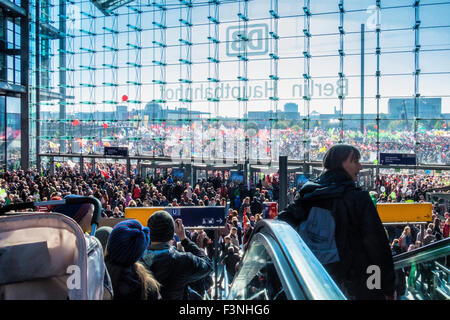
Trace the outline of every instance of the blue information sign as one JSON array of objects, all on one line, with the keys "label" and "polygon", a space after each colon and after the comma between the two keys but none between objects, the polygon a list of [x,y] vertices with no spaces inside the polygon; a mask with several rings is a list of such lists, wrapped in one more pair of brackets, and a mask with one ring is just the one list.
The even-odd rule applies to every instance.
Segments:
[{"label": "blue information sign", "polygon": [[181,218],[184,226],[189,227],[220,227],[224,226],[225,222],[225,207],[221,206],[217,206],[213,207],[167,207],[163,209],[171,214],[174,219]]},{"label": "blue information sign", "polygon": [[235,171],[231,171],[231,178],[232,182],[243,183],[244,181],[244,174],[243,172]]},{"label": "blue information sign", "polygon": [[380,164],[383,165],[416,165],[416,155],[414,154],[410,154],[388,153],[380,153]]},{"label": "blue information sign", "polygon": [[176,178],[180,179],[184,179],[184,170],[182,169],[173,169],[172,172],[173,176]]}]

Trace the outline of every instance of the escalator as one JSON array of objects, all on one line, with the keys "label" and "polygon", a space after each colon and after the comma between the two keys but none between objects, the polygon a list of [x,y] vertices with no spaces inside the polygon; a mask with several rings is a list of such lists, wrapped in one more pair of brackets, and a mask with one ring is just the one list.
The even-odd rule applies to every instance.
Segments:
[{"label": "escalator", "polygon": [[[344,295],[295,230],[286,223],[278,220],[262,220],[256,225],[240,267],[232,283],[227,299],[232,300],[347,300]],[[409,252],[394,256],[394,266],[397,274],[398,290],[398,299],[405,300],[450,300],[450,274],[449,269],[450,237]]]},{"label": "escalator", "polygon": [[398,285],[398,298],[402,300],[450,300],[450,237],[446,239],[436,242],[409,252],[404,253],[394,256],[394,267],[397,273]]},{"label": "escalator", "polygon": [[234,279],[227,299],[232,300],[345,300],[345,297],[337,286],[295,230],[286,223],[278,220],[262,220],[256,225],[249,242],[249,246],[242,260],[239,270]]}]

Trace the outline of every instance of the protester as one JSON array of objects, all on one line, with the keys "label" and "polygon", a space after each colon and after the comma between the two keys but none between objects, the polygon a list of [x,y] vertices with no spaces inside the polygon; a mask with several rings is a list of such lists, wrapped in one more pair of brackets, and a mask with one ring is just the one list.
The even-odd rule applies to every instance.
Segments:
[{"label": "protester", "polygon": [[450,229],[450,218],[447,218],[445,221],[445,223],[443,227],[443,238],[447,238],[449,237]]},{"label": "protester", "polygon": [[435,240],[435,236],[433,234],[433,229],[429,228],[426,230],[426,234],[423,240],[423,245],[425,246],[429,244]]},{"label": "protester", "polygon": [[[323,161],[324,172],[315,180],[307,182],[300,190],[300,197],[279,214],[278,218],[288,222],[301,232],[304,225],[308,227],[311,220],[311,212],[328,212],[329,218],[325,218],[322,214],[317,217],[317,230],[307,229],[307,232],[318,232],[322,234],[325,227],[334,233],[329,233],[330,242],[319,244],[311,249],[319,257],[323,257],[322,262],[327,270],[349,299],[390,299],[394,298],[395,282],[395,276],[391,251],[384,229],[374,205],[368,193],[355,185],[359,172],[362,168],[360,161],[360,152],[352,145],[338,144],[330,148],[325,155]],[[372,265],[379,266],[381,273],[381,288],[369,290],[367,286],[367,268]],[[329,220],[334,219],[333,225]],[[309,225],[314,229],[314,224]]]},{"label": "protester", "polygon": [[[161,295],[163,300],[186,300],[189,298],[188,293],[188,284],[201,280],[210,275],[213,269],[212,264],[210,260],[202,249],[201,249],[187,237],[181,218],[174,221],[171,215],[165,211],[157,211],[148,220],[148,227],[150,231],[151,239],[150,245],[144,254],[142,260],[147,269],[151,271],[155,276],[156,280],[161,284]],[[171,245],[171,241],[174,237],[175,232],[186,252],[180,252]]]},{"label": "protester", "polygon": [[401,248],[402,248],[403,252],[406,252],[410,245],[414,244],[413,238],[411,234],[411,228],[408,226],[406,226],[402,234],[399,239],[399,243]]},{"label": "protester", "polygon": [[240,257],[238,253],[237,254],[231,245],[228,249],[227,253],[222,259],[221,263],[225,265],[228,279],[228,284],[231,284],[234,278],[236,273],[236,269],[237,265],[240,261]]}]

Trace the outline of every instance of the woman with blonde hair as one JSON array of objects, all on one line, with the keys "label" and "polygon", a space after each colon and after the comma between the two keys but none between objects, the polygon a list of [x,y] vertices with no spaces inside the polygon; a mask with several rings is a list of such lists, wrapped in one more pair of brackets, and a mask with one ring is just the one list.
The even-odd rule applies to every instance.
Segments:
[{"label": "woman with blonde hair", "polygon": [[144,265],[138,262],[149,245],[150,241],[150,233],[148,228],[143,226],[136,220],[127,220],[117,224],[113,229],[108,239],[105,262],[112,281],[114,296],[114,300],[160,300],[160,285],[150,272],[146,269]]},{"label": "woman with blonde hair", "polygon": [[400,246],[405,253],[409,248],[409,247],[412,243],[414,245],[413,239],[411,234],[411,230],[409,226],[406,226],[403,231],[401,236],[399,238],[399,242]]}]

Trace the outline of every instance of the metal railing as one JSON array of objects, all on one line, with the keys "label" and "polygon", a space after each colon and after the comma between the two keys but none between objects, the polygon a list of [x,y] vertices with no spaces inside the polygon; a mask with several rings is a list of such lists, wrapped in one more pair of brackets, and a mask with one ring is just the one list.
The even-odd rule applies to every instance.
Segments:
[{"label": "metal railing", "polygon": [[[281,281],[287,299],[298,300],[345,300],[346,298],[339,288],[296,231],[285,222],[277,220],[261,220],[256,225],[249,242],[249,246],[242,260],[242,265],[232,284],[230,292],[229,299],[233,299],[244,298],[248,300],[251,296],[247,297],[240,296],[238,291],[243,290],[246,285],[245,281],[249,281],[247,273],[244,277],[239,277],[239,273],[247,271],[252,268],[245,268],[252,263],[251,258],[248,253],[252,251],[252,246],[258,245],[263,246],[274,265],[277,271],[277,274]],[[267,292],[258,292],[254,297],[267,297]]]}]

